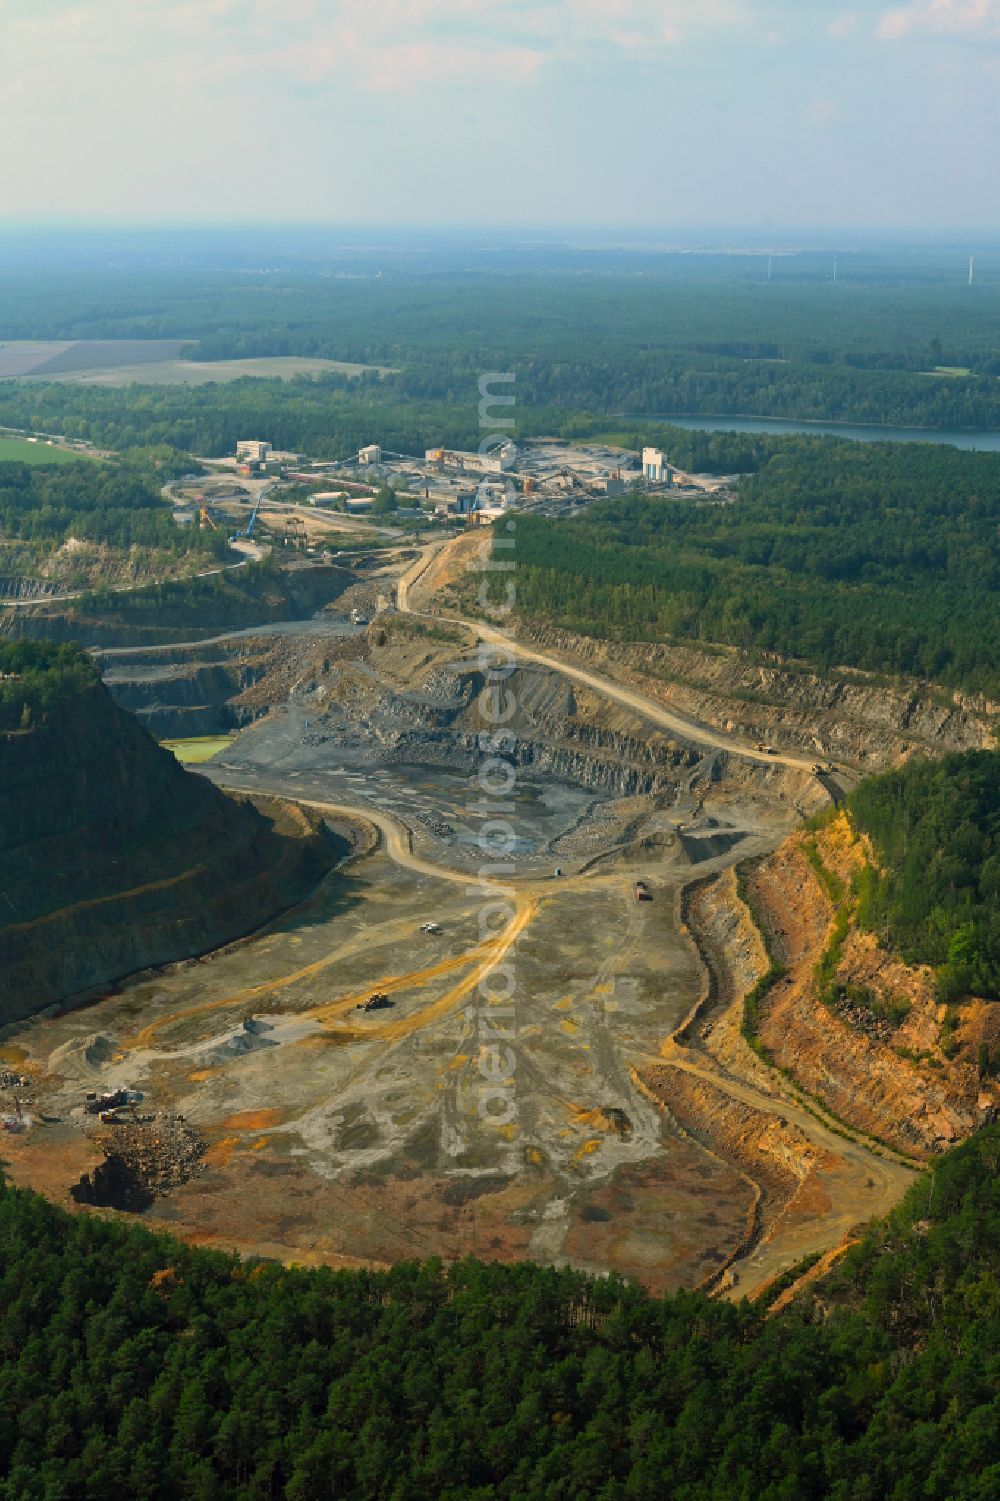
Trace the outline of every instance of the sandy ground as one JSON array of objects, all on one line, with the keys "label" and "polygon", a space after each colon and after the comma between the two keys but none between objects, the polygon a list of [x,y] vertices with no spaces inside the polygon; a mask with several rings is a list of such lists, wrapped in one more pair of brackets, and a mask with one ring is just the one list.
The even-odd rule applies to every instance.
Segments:
[{"label": "sandy ground", "polygon": [[[425,793],[403,768],[327,768],[302,759],[300,732],[275,733],[267,755],[255,726],[256,756],[213,771],[231,785],[274,790],[320,807],[335,827],[354,830],[359,852],[299,909],[251,938],[206,958],[142,976],[84,1008],[35,1021],[7,1040],[31,1078],[32,1127],[4,1143],[11,1177],[63,1201],[100,1155],[83,1104],[87,1092],[128,1087],[143,1094],[142,1108],[182,1115],[207,1143],[200,1173],[152,1204],[144,1218],[198,1241],[288,1260],[356,1266],[434,1254],[533,1259],[625,1273],[658,1290],[701,1284],[746,1249],[761,1191],[753,1173],[683,1128],[657,1092],[655,1071],[685,1073],[734,1107],[801,1134],[823,1180],[804,1177],[782,1230],[750,1245],[746,1285],[790,1264],[806,1249],[829,1249],[859,1217],[892,1203],[910,1174],[831,1134],[829,1126],[759,1081],[676,1048],[672,1034],[704,993],[705,969],[681,917],[681,890],[694,873],[679,840],[636,841],[607,860],[566,860],[557,879],[550,852],[580,813],[570,798],[546,808],[553,825],[500,890],[484,891],[467,859],[441,843],[416,816]],[[674,730],[678,719],[641,694],[535,652],[527,653],[591,690]],[[468,540],[450,548],[428,548],[405,572],[398,594],[402,608],[448,578]],[[787,826],[788,806],[768,825],[757,806],[744,838],[697,867],[704,875],[776,844]],[[646,831],[663,833],[664,810],[650,806]],[[388,997],[385,1009],[360,1009],[374,992]],[[648,881],[652,900],[636,901],[634,882]],[[608,847],[615,843],[615,816],[604,813]]]},{"label": "sandy ground", "polygon": [[[691,1003],[701,982],[696,954],[678,929],[678,877],[646,869],[654,900],[634,900],[635,869],[517,879],[506,911],[496,902],[483,918],[484,897],[467,871],[446,869],[414,852],[409,834],[392,815],[373,809],[379,846],[327,880],[308,905],[256,937],[197,962],[143,977],[85,1008],[32,1023],[14,1038],[32,1072],[36,1114],[57,1118],[9,1141],[12,1179],[33,1184],[63,1200],[98,1155],[82,1107],[86,1092],[128,1087],[143,1093],[143,1107],[181,1114],[209,1143],[201,1175],[153,1205],[146,1217],[199,1240],[292,1259],[351,1264],[416,1254],[525,1256],[629,1273],[658,1288],[696,1284],[726,1258],[745,1224],[749,1190],[737,1172],[705,1155],[631,1085],[633,1064],[658,1048]],[[392,1007],[365,1013],[358,1005],[373,991],[388,994]],[[442,925],[440,936],[419,931],[430,919]],[[351,816],[329,807],[331,821]]]}]

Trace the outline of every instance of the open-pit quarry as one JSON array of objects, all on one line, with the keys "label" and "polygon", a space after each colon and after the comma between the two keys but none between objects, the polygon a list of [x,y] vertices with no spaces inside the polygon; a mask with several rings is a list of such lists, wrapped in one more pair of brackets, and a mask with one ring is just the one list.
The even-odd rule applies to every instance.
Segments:
[{"label": "open-pit quarry", "polygon": [[[657,1290],[696,1285],[751,1290],[804,1256],[830,1251],[863,1219],[892,1205],[921,1163],[922,1138],[904,1133],[886,1141],[872,1112],[856,1127],[842,1096],[827,1110],[814,1079],[801,1087],[751,1053],[735,1019],[742,994],[761,974],[761,936],[732,885],[734,864],[772,853],[807,815],[831,804],[838,781],[817,774],[805,750],[773,757],[663,710],[657,694],[606,691],[595,673],[528,651],[504,671],[511,712],[488,744],[482,709],[498,642],[463,622],[390,610],[351,626],[349,594],[339,616],[184,647],[109,651],[102,666],[115,696],[173,735],[239,733],[198,770],[224,788],[294,798],[350,843],[351,853],[300,905],[249,937],[198,959],[143,973],[86,1002],[8,1030],[0,1054],[31,1127],[11,1131],[3,1146],[11,1177],[65,1201],[136,1213],[191,1240],[298,1263],[379,1264],[414,1256],[526,1258],[622,1272]],[[480,774],[498,754],[512,770],[501,795]],[[403,606],[422,569],[404,579]],[[491,818],[507,824],[499,850]]]}]

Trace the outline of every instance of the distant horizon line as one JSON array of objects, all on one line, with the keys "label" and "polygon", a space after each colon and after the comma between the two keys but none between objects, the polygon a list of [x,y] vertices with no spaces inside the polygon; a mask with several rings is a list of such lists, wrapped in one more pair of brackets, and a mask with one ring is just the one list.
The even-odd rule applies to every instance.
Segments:
[{"label": "distant horizon line", "polygon": [[255,220],[183,218],[131,219],[60,216],[20,217],[0,217],[0,236],[87,234],[169,235],[223,235],[249,233],[261,236],[348,236],[425,237],[437,242],[489,236],[501,243],[573,245],[583,249],[714,250],[721,253],[749,248],[765,253],[833,247],[847,253],[874,243],[972,250],[1000,248],[1000,227],[952,226],[946,231],[936,227],[857,224],[797,225],[684,224],[680,225],[555,223],[469,221],[303,220]]}]

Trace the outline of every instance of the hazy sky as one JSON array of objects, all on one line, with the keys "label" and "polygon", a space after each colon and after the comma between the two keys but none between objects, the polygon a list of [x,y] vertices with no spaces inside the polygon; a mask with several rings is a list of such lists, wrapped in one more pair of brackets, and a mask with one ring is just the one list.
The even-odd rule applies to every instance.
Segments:
[{"label": "hazy sky", "polygon": [[0,219],[72,216],[150,219],[543,223],[609,225],[854,225],[1000,229],[1000,0],[619,0],[0,0]]}]

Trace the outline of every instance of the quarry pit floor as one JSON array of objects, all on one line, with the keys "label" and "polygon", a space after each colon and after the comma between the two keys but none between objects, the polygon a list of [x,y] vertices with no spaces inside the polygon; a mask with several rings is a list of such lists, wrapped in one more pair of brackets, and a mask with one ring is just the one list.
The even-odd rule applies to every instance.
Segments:
[{"label": "quarry pit floor", "polygon": [[[752,1191],[739,1171],[703,1150],[635,1086],[631,1071],[651,1062],[700,993],[704,972],[680,916],[683,884],[776,843],[782,831],[752,819],[728,830],[703,810],[658,807],[654,799],[596,797],[579,788],[527,789],[523,828],[538,814],[539,838],[523,837],[513,879],[479,881],[469,839],[430,828],[421,799],[457,794],[457,786],[421,768],[353,774],[353,798],[314,771],[291,781],[286,767],[230,768],[207,765],[216,780],[312,801],[340,831],[351,830],[358,851],[302,905],[258,933],[202,958],[141,975],[83,1007],[35,1020],[7,1039],[7,1050],[31,1076],[36,1125],[4,1145],[11,1178],[68,1203],[73,1187],[103,1156],[84,1097],[127,1087],[142,1094],[140,1109],[181,1115],[206,1143],[199,1172],[152,1203],[142,1219],[200,1243],[286,1261],[352,1266],[431,1256],[538,1260],[626,1274],[657,1290],[696,1285],[724,1264],[745,1233]],[[623,830],[656,831],[655,852],[637,859],[634,841],[618,847]],[[570,856],[557,877],[552,852],[568,837]],[[366,1012],[360,1004],[377,991],[392,1005]],[[636,901],[635,880],[647,881],[652,900]]]},{"label": "quarry pit floor", "polygon": [[[197,1172],[152,1198],[141,1221],[201,1244],[280,1261],[352,1267],[434,1256],[536,1261],[625,1274],[656,1292],[711,1283],[736,1257],[749,1288],[817,1249],[828,1250],[850,1225],[891,1204],[903,1188],[863,1147],[796,1220],[786,1215],[766,1245],[755,1244],[760,1188],[735,1159],[687,1133],[644,1082],[655,1067],[700,1069],[671,1039],[706,990],[709,974],[683,919],[685,888],[747,857],[772,851],[813,804],[798,805],[805,762],[737,747],[736,764],[719,768],[726,736],[699,731],[667,791],[629,798],[566,781],[523,778],[511,800],[513,877],[493,871],[500,892],[483,889],[477,778],[459,765],[390,764],[379,758],[387,737],[348,733],[332,743],[298,687],[198,770],[228,789],[295,799],[319,812],[356,850],[303,904],[252,935],[206,956],[139,975],[84,1005],[30,1021],[0,1040],[0,1061],[30,1076],[30,1128],[3,1141],[6,1176],[73,1208],[73,1189],[102,1162],[117,1127],[96,1130],[85,1096],[128,1088],[155,1119],[180,1115],[205,1146]],[[786,1113],[815,1138],[814,1117],[713,1074],[714,1084],[784,1125]],[[612,700],[680,736],[671,714],[629,689]],[[277,634],[323,637],[330,627],[320,620],[273,628]],[[401,608],[427,562],[423,556],[400,584]],[[604,682],[582,668],[574,674],[585,698]],[[562,676],[560,664],[529,651],[526,659]],[[366,1012],[362,1003],[378,991],[392,1004]],[[650,900],[636,901],[635,881],[648,882]]]}]

